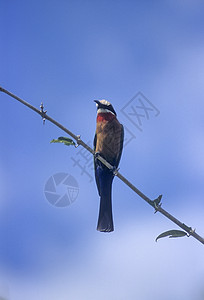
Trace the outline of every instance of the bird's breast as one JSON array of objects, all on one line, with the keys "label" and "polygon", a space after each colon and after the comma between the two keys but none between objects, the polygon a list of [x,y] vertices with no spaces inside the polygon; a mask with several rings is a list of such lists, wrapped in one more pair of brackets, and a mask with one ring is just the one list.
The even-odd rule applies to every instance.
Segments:
[{"label": "bird's breast", "polygon": [[96,133],[97,137],[96,147],[95,151],[98,152],[103,155],[103,156],[107,161],[113,165],[114,165],[117,159],[120,152],[121,138],[122,125],[121,125],[113,114],[110,114],[113,116],[98,116],[97,119]]}]

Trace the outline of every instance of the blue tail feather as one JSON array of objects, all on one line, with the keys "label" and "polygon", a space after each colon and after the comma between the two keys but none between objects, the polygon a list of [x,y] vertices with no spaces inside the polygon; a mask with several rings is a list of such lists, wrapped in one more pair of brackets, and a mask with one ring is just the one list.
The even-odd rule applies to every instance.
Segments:
[{"label": "blue tail feather", "polygon": [[114,230],[113,222],[112,209],[112,196],[111,198],[112,190],[112,183],[114,176],[111,170],[110,170],[106,167],[99,164],[96,169],[96,175],[98,183],[98,186],[100,198],[100,204],[98,221],[97,230],[103,232],[110,232]]}]

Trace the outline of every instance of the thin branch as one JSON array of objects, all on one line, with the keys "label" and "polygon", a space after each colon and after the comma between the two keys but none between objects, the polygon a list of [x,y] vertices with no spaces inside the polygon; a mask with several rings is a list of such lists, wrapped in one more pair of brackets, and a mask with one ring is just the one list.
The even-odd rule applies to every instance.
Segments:
[{"label": "thin branch", "polygon": [[[115,177],[116,176],[124,182],[130,188],[144,200],[155,209],[155,212],[159,212],[169,219],[181,228],[187,232],[189,236],[193,236],[196,239],[203,244],[204,244],[204,238],[203,238],[199,235],[190,227],[181,222],[161,207],[161,203],[160,203],[162,196],[161,194],[157,199],[153,200],[150,199],[139,190],[129,181],[117,170],[116,169],[115,171],[113,166],[108,163],[102,156],[98,155],[97,154],[97,159],[99,159],[104,165],[110,169],[114,170]],[[17,100],[37,113],[45,120],[46,119],[64,131],[70,136],[74,139],[76,140],[77,144],[82,146],[83,147],[88,151],[94,155],[95,155],[95,153],[93,149],[89,147],[86,143],[82,141],[79,135],[76,135],[46,114],[46,111],[43,110],[43,104],[41,104],[41,110],[38,109],[33,106],[10,92],[1,87],[0,86],[0,91],[4,93]]]}]

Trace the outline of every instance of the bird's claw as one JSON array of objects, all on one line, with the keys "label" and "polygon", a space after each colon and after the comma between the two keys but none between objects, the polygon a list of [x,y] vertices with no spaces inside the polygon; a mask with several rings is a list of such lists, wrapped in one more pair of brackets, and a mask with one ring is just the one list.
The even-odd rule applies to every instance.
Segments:
[{"label": "bird's claw", "polygon": [[97,164],[97,165],[101,167],[99,168],[103,168],[104,165],[103,164],[99,158],[99,156],[101,156],[100,152],[95,152],[94,155],[94,160]]},{"label": "bird's claw", "polygon": [[94,157],[95,163],[97,161],[101,163],[101,161],[97,158],[101,155],[100,154],[99,152],[95,152]]},{"label": "bird's claw", "polygon": [[120,169],[115,166],[113,166],[111,170],[112,171],[114,176],[117,176],[119,170]]},{"label": "bird's claw", "polygon": [[94,158],[99,158],[97,157],[101,154],[99,152],[95,152],[94,156],[96,157]]},{"label": "bird's claw", "polygon": [[[112,172],[114,176],[117,176],[119,170],[120,169],[115,166],[110,167],[112,168],[106,167]],[[97,160],[98,160],[98,162],[102,165],[104,164],[97,158],[102,155],[101,154],[100,152],[95,152],[94,155],[94,159]]]}]

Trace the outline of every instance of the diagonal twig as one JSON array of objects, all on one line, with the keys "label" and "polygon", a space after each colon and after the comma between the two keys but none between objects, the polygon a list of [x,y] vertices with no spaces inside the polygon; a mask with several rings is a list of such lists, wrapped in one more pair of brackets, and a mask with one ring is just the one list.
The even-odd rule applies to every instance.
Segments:
[{"label": "diagonal twig", "polygon": [[[117,170],[116,169],[115,171],[113,166],[108,163],[104,158],[99,155],[97,155],[97,159],[99,159],[104,165],[110,169],[113,169],[115,175],[144,200],[155,209],[155,212],[159,212],[169,219],[177,225],[188,233],[188,236],[192,236],[196,239],[203,244],[204,244],[204,238],[195,232],[195,230],[185,224],[181,222],[161,207],[161,202],[162,195],[160,195],[157,199],[153,200],[150,199],[138,189],[129,181]],[[82,146],[83,147],[88,151],[94,155],[95,155],[95,153],[93,149],[89,147],[86,143],[82,141],[79,135],[76,135],[52,118],[45,113],[43,105],[42,103],[40,107],[42,109],[40,110],[33,106],[29,103],[18,97],[5,89],[1,87],[0,86],[0,91],[6,94],[20,102],[31,109],[37,113],[45,120],[45,119],[56,125],[58,127],[64,131],[74,139],[76,140],[77,144]]]}]

